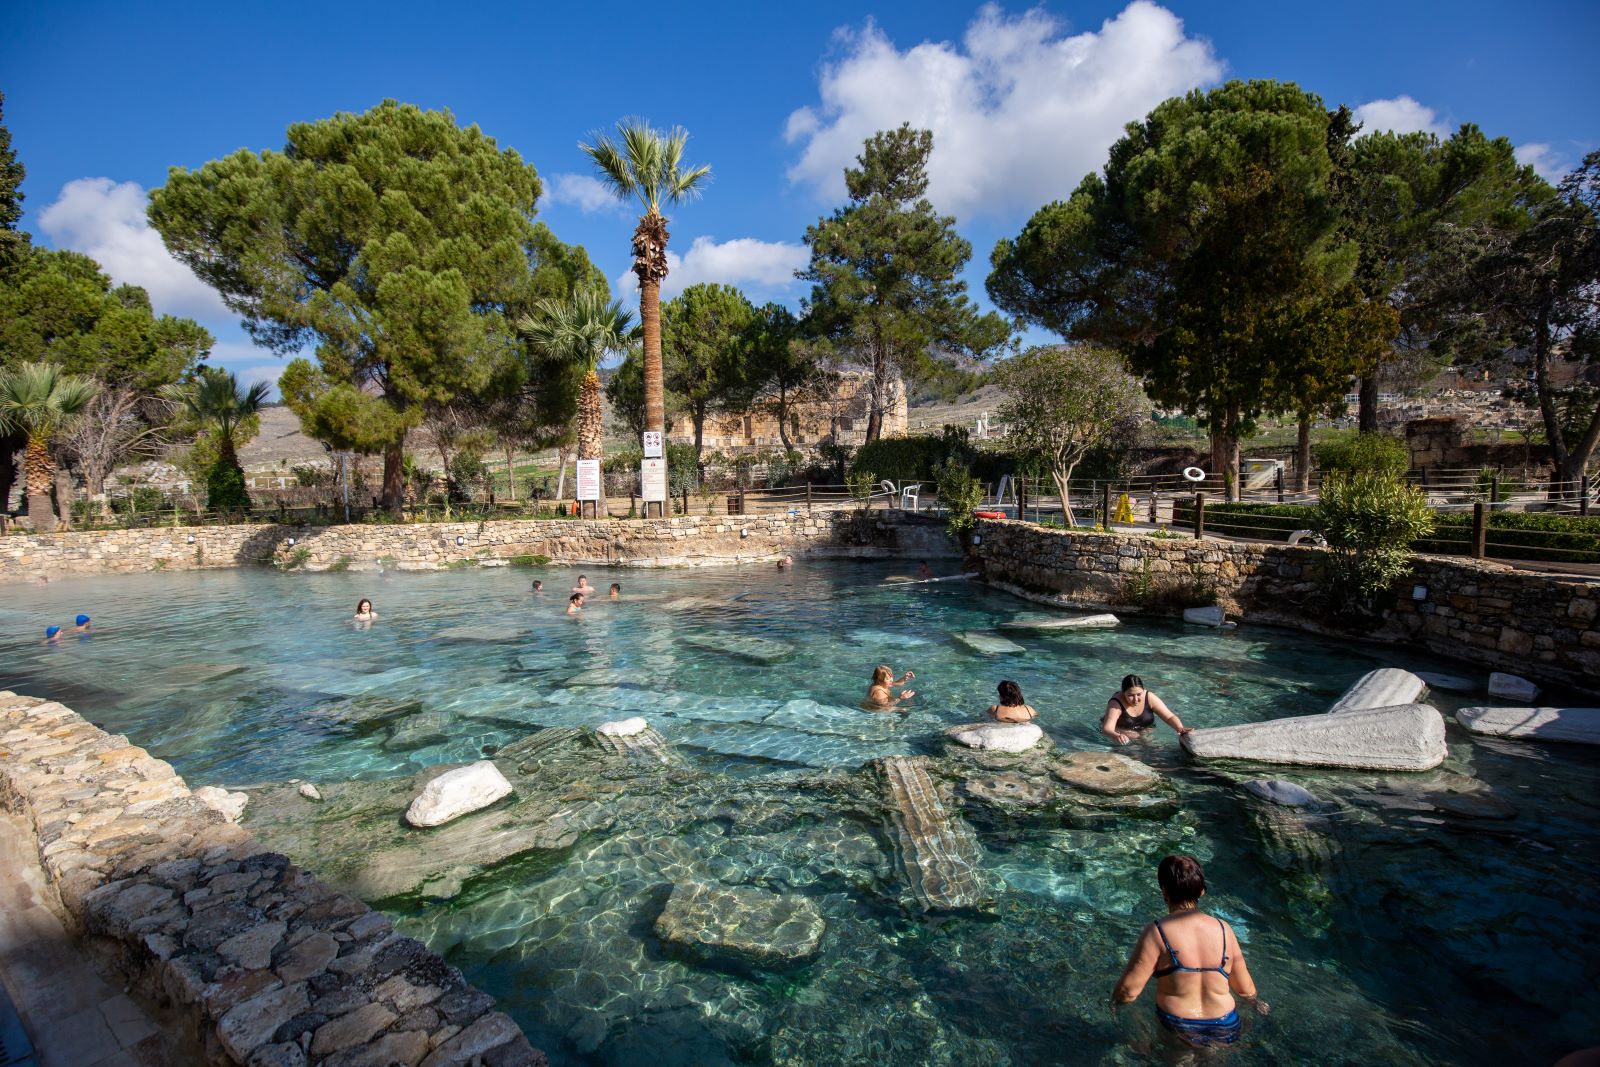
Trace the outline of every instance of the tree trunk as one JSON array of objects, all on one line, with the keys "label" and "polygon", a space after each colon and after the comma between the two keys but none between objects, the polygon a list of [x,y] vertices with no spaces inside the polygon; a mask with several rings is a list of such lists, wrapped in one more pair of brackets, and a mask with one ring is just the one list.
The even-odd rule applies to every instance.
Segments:
[{"label": "tree trunk", "polygon": [[[603,421],[600,378],[592,369],[585,375],[580,395],[578,423],[579,427],[578,458],[582,460],[598,460],[602,459]],[[606,499],[602,475],[600,482],[600,495],[595,508],[597,518],[609,515],[608,503]]]},{"label": "tree trunk", "polygon": [[1239,408],[1235,402],[1226,405],[1220,425],[1213,425],[1211,435],[1211,470],[1222,477],[1225,489],[1225,499],[1229,502],[1238,502],[1240,488],[1238,481],[1240,446],[1238,438]]},{"label": "tree trunk", "polygon": [[405,435],[403,431],[398,438],[385,446],[381,499],[383,507],[388,510],[397,510],[402,506],[405,491],[403,465]]},{"label": "tree trunk", "polygon": [[25,435],[18,433],[0,435],[0,513],[8,509],[11,492],[17,481],[19,467],[15,460],[15,454],[24,448],[26,443]]},{"label": "tree trunk", "polygon": [[565,468],[571,450],[569,446],[560,446],[558,450],[558,484],[556,488],[555,499],[558,503],[564,500],[565,474]]},{"label": "tree trunk", "polygon": [[1070,500],[1070,481],[1075,464],[1062,471],[1052,469],[1051,475],[1061,498],[1065,524],[1070,527],[1077,527]]},{"label": "tree trunk", "polygon": [[883,413],[881,408],[874,402],[870,412],[865,437],[864,444],[870,444],[876,442],[881,436]]},{"label": "tree trunk", "polygon": [[73,479],[71,473],[62,467],[55,472],[54,487],[54,499],[60,524],[63,528],[70,529],[75,497]]},{"label": "tree trunk", "polygon": [[27,441],[24,462],[24,471],[27,500],[27,512],[33,528],[43,532],[52,532],[56,526],[56,515],[52,508],[51,491],[54,480],[55,466],[46,441],[41,438],[31,437]]},{"label": "tree trunk", "polygon": [[1378,381],[1376,369],[1372,373],[1361,378],[1359,388],[1359,400],[1358,431],[1366,433],[1378,433]]},{"label": "tree trunk", "polygon": [[242,472],[242,468],[237,457],[236,450],[229,427],[223,426],[218,429],[219,443],[219,462]]},{"label": "tree trunk", "polygon": [[697,473],[702,480],[704,479],[704,467],[702,462],[703,444],[703,428],[706,417],[706,411],[702,408],[691,411],[691,418],[694,430],[694,442]]},{"label": "tree trunk", "polygon": [[1553,480],[1558,483],[1552,495],[1562,499],[1575,498],[1581,490],[1581,481],[1589,460],[1600,443],[1600,407],[1596,410],[1576,447],[1569,449],[1562,431],[1560,414],[1548,378],[1549,366],[1550,332],[1547,318],[1541,317],[1535,332],[1533,349],[1536,392],[1552,462]]},{"label": "tree trunk", "polygon": [[507,499],[514,502],[516,499],[516,490],[514,478],[513,451],[510,446],[505,446],[505,452],[508,478]]},{"label": "tree trunk", "polygon": [[[652,209],[641,217],[633,236],[634,270],[640,286],[640,316],[643,335],[642,373],[645,397],[645,430],[665,433],[662,356],[659,299],[660,285],[668,273],[666,246],[670,237],[665,218]],[[652,505],[646,505],[646,516],[650,514]],[[664,509],[664,505],[657,503],[653,508]],[[655,514],[664,515],[664,510],[657,510]]]},{"label": "tree trunk", "polygon": [[1304,493],[1309,491],[1311,456],[1311,446],[1310,442],[1312,417],[1302,413],[1299,418],[1296,450],[1295,473],[1295,492]]},{"label": "tree trunk", "polygon": [[794,450],[788,435],[788,403],[786,393],[780,385],[777,402],[775,406],[780,440],[786,455]]}]

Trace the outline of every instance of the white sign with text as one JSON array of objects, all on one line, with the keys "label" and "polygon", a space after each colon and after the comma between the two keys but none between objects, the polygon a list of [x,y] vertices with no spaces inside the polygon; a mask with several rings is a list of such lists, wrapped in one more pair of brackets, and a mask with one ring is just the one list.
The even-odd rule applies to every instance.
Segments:
[{"label": "white sign with text", "polygon": [[579,459],[576,464],[576,499],[582,502],[599,501],[601,494],[601,464],[599,460],[589,459]]},{"label": "white sign with text", "polygon": [[641,470],[641,498],[647,502],[664,502],[668,499],[667,488],[666,465],[663,458],[643,458]]},{"label": "white sign with text", "polygon": [[663,433],[658,431],[645,431],[642,436],[642,453],[645,458],[662,458],[664,454],[663,449]]}]

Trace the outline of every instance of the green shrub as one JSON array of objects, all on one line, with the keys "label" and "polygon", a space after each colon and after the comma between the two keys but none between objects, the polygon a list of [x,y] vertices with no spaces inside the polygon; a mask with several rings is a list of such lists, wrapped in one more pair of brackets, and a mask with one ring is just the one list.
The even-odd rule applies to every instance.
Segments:
[{"label": "green shrub", "polygon": [[341,573],[348,571],[352,561],[348,555],[340,555],[328,569],[330,572]]},{"label": "green shrub", "polygon": [[515,567],[543,567],[550,563],[550,557],[542,554],[519,554],[509,558],[509,565]]},{"label": "green shrub", "polygon": [[939,502],[948,510],[947,529],[965,545],[975,524],[974,511],[983,499],[985,488],[966,468],[955,462],[948,462],[935,471],[935,480]]},{"label": "green shrub", "polygon": [[234,464],[224,459],[214,464],[207,477],[207,510],[214,512],[237,511],[248,511],[252,503],[245,487],[243,472]]},{"label": "green shrub", "polygon": [[933,435],[916,435],[903,437],[881,439],[858,449],[851,463],[851,473],[870,470],[879,478],[891,480],[897,483],[904,481],[932,481],[935,469],[949,457],[950,447],[945,437]]},{"label": "green shrub", "polygon": [[[1489,558],[1497,558],[1575,563],[1600,563],[1600,517],[1586,517],[1557,513],[1496,512],[1489,514],[1486,553]],[[1436,515],[1433,536],[1419,539],[1413,546],[1415,551],[1461,554],[1470,548],[1472,521],[1471,512],[1450,512]]]},{"label": "green shrub", "polygon": [[870,496],[877,486],[878,480],[874,472],[867,470],[859,470],[851,473],[847,479],[847,487],[852,498],[861,501],[864,507],[870,506]]},{"label": "green shrub", "polygon": [[1317,463],[1325,473],[1388,473],[1402,476],[1409,467],[1409,452],[1401,440],[1381,434],[1352,431],[1330,436],[1313,448]]},{"label": "green shrub", "polygon": [[[1286,541],[1293,532],[1312,527],[1314,509],[1303,505],[1276,504],[1212,503],[1208,501],[1205,508],[1205,530],[1210,533],[1267,540]],[[1172,527],[1192,530],[1194,519],[1193,500],[1179,500],[1174,503]]]},{"label": "green shrub", "polygon": [[126,497],[112,499],[110,503],[114,514],[144,514],[166,509],[172,505],[167,496],[154,486],[144,485],[136,485],[131,487]]},{"label": "green shrub", "polygon": [[1330,591],[1344,608],[1371,613],[1379,596],[1410,569],[1412,542],[1431,533],[1435,520],[1424,493],[1407,484],[1394,472],[1369,471],[1334,475],[1324,482],[1312,524],[1328,542]]}]

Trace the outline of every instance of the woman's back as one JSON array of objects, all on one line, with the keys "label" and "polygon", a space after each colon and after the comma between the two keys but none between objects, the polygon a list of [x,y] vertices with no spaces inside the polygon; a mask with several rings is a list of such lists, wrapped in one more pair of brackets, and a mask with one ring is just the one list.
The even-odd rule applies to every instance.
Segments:
[{"label": "woman's back", "polygon": [[1235,1008],[1228,975],[1238,955],[1237,941],[1223,921],[1195,909],[1181,914],[1170,915],[1152,924],[1149,935],[1157,939],[1162,958],[1155,972],[1157,980],[1157,1006],[1165,1012],[1190,1018],[1218,1018]]}]

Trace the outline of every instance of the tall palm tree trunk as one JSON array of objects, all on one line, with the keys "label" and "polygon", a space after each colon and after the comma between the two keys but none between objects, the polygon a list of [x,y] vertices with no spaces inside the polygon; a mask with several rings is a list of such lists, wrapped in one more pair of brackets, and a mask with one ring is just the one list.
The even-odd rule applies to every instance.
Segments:
[{"label": "tall palm tree trunk", "polygon": [[44,532],[51,532],[56,528],[57,518],[52,507],[51,492],[55,475],[55,464],[50,454],[47,441],[42,437],[30,436],[27,442],[24,463],[28,516],[34,529]]},{"label": "tall palm tree trunk", "polygon": [[[603,421],[600,378],[592,368],[585,376],[581,387],[578,420],[578,458],[598,461],[602,459]],[[599,484],[599,498],[596,504],[596,517],[608,517],[609,511],[602,474]]]},{"label": "tall palm tree trunk", "polygon": [[[645,430],[665,433],[661,330],[659,301],[661,281],[668,275],[666,248],[670,236],[664,217],[653,209],[641,217],[633,237],[634,269],[640,285],[640,314],[643,336],[643,381],[645,397]],[[647,518],[653,507],[658,515],[665,515],[665,503],[645,504]]]}]

